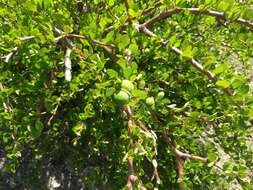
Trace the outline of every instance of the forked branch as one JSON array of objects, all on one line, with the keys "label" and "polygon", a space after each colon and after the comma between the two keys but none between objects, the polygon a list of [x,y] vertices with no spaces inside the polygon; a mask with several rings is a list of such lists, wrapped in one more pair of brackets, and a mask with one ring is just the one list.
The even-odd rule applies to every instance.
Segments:
[{"label": "forked branch", "polygon": [[165,133],[164,135],[163,133],[163,137],[166,143],[168,144],[171,151],[174,155],[175,156],[178,158],[179,158],[183,159],[188,158],[192,160],[203,161],[201,162],[208,163],[208,158],[204,157],[203,157],[192,155],[191,154],[182,152],[176,148],[176,144],[175,146],[174,143],[170,140],[172,139],[168,136],[169,135]]}]

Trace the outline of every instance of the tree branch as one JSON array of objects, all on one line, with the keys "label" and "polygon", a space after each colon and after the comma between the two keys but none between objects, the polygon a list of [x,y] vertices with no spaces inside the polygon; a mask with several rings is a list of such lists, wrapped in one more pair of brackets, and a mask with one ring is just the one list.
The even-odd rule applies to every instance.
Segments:
[{"label": "tree branch", "polygon": [[[138,178],[134,173],[133,159],[132,157],[128,157],[128,175],[127,186],[129,190],[132,190],[134,185],[138,179]],[[131,138],[132,134],[132,127],[133,127],[135,123],[133,118],[132,111],[130,107],[131,106],[126,106],[124,111],[126,112],[128,119],[128,137]],[[130,147],[133,151],[134,148],[134,145],[132,141],[130,143]]]},{"label": "tree branch", "polygon": [[148,28],[149,27],[163,19],[167,18],[174,14],[181,12],[183,10],[180,8],[173,8],[175,9],[167,10],[166,10],[156,15],[144,23],[142,25]]},{"label": "tree branch", "polygon": [[[203,74],[208,77],[208,79],[212,81],[212,82],[216,82],[218,79],[214,74],[209,71],[205,69],[204,68],[202,64],[195,60],[196,59],[191,58],[188,62]],[[141,25],[139,24],[134,24],[134,27],[137,31],[142,32],[146,35],[151,37],[155,37],[157,35],[151,31],[146,27],[145,23]],[[180,56],[183,55],[183,52],[179,49],[175,47],[172,46],[170,49],[171,51]],[[231,89],[227,88],[223,89],[223,90],[227,95],[231,96],[233,95],[233,91]],[[167,45],[167,41],[163,40],[162,39],[161,43],[164,47],[165,46]]]},{"label": "tree branch", "polygon": [[183,182],[184,178],[183,163],[182,159],[179,157],[176,158],[177,166],[178,177],[179,189],[182,190],[186,190],[186,189]]},{"label": "tree branch", "polygon": [[[158,22],[163,19],[165,19],[172,16],[173,14],[177,14],[183,11],[188,11],[193,14],[201,14],[210,16],[215,17],[218,19],[226,20],[225,12],[222,12],[210,10],[201,10],[198,8],[173,8],[175,9],[166,10],[156,15],[144,23],[142,25],[146,27],[149,27],[157,22]],[[240,18],[239,18],[234,21],[237,23],[243,25],[251,29],[252,32],[253,30],[253,23],[247,20]]]},{"label": "tree branch", "polygon": [[128,0],[124,0],[124,2],[127,12],[129,9],[129,4]]},{"label": "tree branch", "polygon": [[180,151],[174,147],[171,147],[172,152],[178,157],[181,158],[188,158],[194,160],[201,161],[205,163],[209,162],[208,161],[208,159],[204,157],[196,156],[186,153],[184,153]]},{"label": "tree branch", "polygon": [[182,152],[176,148],[176,147],[173,143],[170,138],[167,134],[163,134],[163,137],[166,143],[169,145],[170,149],[174,155],[175,156],[178,158],[188,158],[194,160],[201,161],[205,163],[208,163],[208,159],[204,157],[197,156],[191,155],[192,154]]}]

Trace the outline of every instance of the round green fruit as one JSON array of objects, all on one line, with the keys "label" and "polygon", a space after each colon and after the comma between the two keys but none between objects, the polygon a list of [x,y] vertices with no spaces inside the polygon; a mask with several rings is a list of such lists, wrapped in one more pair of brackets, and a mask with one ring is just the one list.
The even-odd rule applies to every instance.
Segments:
[{"label": "round green fruit", "polygon": [[155,103],[154,97],[148,97],[146,100],[146,104],[150,106],[153,106]]},{"label": "round green fruit", "polygon": [[134,86],[132,82],[128,80],[123,80],[121,84],[121,87],[126,90],[130,92],[132,92],[134,90]]},{"label": "round green fruit", "polygon": [[120,90],[117,94],[114,94],[114,98],[117,103],[122,104],[127,104],[129,102],[130,98],[129,94],[125,91],[124,90]]},{"label": "round green fruit", "polygon": [[162,91],[157,94],[157,98],[158,100],[162,99],[165,95],[166,94]]}]

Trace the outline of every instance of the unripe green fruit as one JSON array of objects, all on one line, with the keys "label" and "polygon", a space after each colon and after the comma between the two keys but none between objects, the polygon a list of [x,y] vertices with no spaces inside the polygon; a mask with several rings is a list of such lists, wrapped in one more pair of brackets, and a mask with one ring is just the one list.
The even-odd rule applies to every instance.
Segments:
[{"label": "unripe green fruit", "polygon": [[127,104],[128,103],[130,99],[130,95],[124,90],[120,90],[117,94],[114,94],[114,98],[117,103],[122,104]]},{"label": "unripe green fruit", "polygon": [[146,104],[150,106],[154,105],[155,103],[154,97],[148,97],[146,100]]},{"label": "unripe green fruit", "polygon": [[132,82],[128,80],[123,80],[121,84],[121,87],[126,90],[130,92],[132,92],[134,90],[134,86]]},{"label": "unripe green fruit", "polygon": [[157,99],[159,100],[163,98],[165,94],[163,91],[159,92],[157,95]]}]

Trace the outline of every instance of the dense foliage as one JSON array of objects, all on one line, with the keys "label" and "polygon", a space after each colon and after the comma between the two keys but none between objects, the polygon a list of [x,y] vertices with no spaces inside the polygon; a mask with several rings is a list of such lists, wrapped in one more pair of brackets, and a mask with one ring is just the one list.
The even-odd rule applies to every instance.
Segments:
[{"label": "dense foliage", "polygon": [[[252,135],[253,99],[250,84],[253,61],[252,57],[253,47],[253,12],[250,1],[224,0],[162,0],[158,2],[154,0],[144,1],[127,0],[123,1],[115,0],[72,1],[64,0],[1,0],[0,5],[0,102],[0,140],[7,159],[4,168],[6,172],[15,172],[20,165],[20,159],[25,156],[27,150],[31,151],[31,162],[36,162],[44,157],[51,157],[57,162],[65,161],[73,171],[81,172],[85,168],[89,168],[89,173],[82,179],[86,184],[103,183],[110,189],[229,189],[232,181],[244,189],[252,189],[253,151],[250,139]],[[224,153],[227,157],[223,161]]]}]

